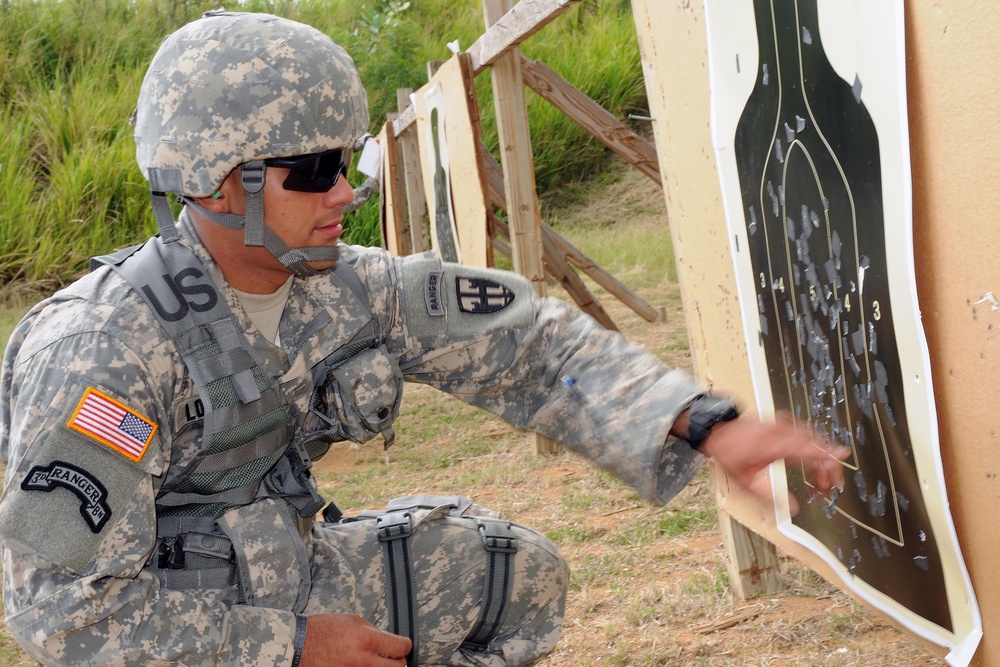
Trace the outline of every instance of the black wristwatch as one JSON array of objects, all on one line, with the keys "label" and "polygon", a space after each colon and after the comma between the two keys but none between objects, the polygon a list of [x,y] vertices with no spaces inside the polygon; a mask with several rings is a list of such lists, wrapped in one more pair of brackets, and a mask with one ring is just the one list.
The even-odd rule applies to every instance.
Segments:
[{"label": "black wristwatch", "polygon": [[692,448],[700,451],[700,446],[709,435],[713,426],[721,422],[730,421],[737,418],[740,414],[734,403],[727,398],[703,395],[694,400],[688,407],[689,415],[689,420],[686,440]]}]

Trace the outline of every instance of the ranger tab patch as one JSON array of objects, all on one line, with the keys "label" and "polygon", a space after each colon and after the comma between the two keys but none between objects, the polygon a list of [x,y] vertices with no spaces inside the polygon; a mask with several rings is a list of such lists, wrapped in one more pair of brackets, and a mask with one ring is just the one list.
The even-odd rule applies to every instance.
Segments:
[{"label": "ranger tab patch", "polygon": [[157,424],[118,401],[92,387],[88,387],[67,425],[69,428],[98,441],[135,462],[140,462],[157,429]]},{"label": "ranger tab patch", "polygon": [[88,472],[72,464],[56,460],[49,466],[34,466],[20,484],[22,489],[49,492],[59,487],[70,490],[81,500],[80,512],[93,533],[99,533],[109,519],[112,513],[107,501],[108,493],[104,485]]},{"label": "ranger tab patch", "polygon": [[479,277],[472,278],[456,276],[456,288],[459,306],[462,312],[477,314],[487,314],[496,312],[505,308],[514,300],[515,294],[506,286],[491,280]]}]

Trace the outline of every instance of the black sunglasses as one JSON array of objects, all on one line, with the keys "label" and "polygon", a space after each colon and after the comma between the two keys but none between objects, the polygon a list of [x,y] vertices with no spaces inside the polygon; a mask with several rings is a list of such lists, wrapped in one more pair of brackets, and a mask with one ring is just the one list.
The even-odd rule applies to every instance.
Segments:
[{"label": "black sunglasses", "polygon": [[347,148],[300,156],[276,158],[268,158],[264,160],[265,165],[269,166],[286,168],[290,170],[282,184],[284,190],[315,193],[327,192],[335,186],[341,175],[346,175],[351,157],[351,150]]}]

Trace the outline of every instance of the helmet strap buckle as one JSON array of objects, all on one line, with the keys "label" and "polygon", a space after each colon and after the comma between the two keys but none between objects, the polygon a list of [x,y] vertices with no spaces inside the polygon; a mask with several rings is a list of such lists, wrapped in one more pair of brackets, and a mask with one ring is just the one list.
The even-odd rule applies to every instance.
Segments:
[{"label": "helmet strap buckle", "polygon": [[243,164],[241,170],[241,177],[242,185],[246,194],[246,212],[245,245],[250,246],[264,246],[264,231],[263,188],[265,180],[266,166],[264,160],[253,160]]},{"label": "helmet strap buckle", "polygon": [[263,189],[265,178],[266,167],[263,160],[253,160],[243,164],[241,170],[241,179],[244,190],[249,193],[258,193]]}]

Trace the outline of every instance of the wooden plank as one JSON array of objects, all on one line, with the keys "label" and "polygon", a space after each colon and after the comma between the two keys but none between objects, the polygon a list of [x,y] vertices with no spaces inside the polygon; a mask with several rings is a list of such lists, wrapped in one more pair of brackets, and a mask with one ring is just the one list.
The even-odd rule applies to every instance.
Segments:
[{"label": "wooden plank", "polygon": [[[512,259],[512,252],[509,242],[509,229],[506,223],[500,219],[491,211],[489,216],[491,221],[491,226],[496,232],[493,236],[493,243],[496,249],[509,259]],[[558,283],[548,270],[546,266],[546,283],[548,287],[556,287]]]},{"label": "wooden plank", "polygon": [[[486,29],[486,32],[465,52],[470,54],[474,76],[478,74],[541,29],[555,18],[581,0],[522,0]],[[402,105],[400,109],[400,114],[394,123],[394,131],[399,136],[416,121],[415,109]]]},{"label": "wooden plank", "polygon": [[402,256],[412,253],[409,230],[409,224],[402,211],[405,198],[405,183],[403,170],[399,168],[400,151],[398,143],[392,133],[392,123],[387,121],[379,135],[379,142],[382,150],[381,209],[381,221],[383,245],[393,256]]},{"label": "wooden plank", "polygon": [[473,72],[478,75],[485,67],[489,66],[515,48],[522,42],[540,30],[555,18],[566,11],[579,0],[522,0],[497,19],[488,23],[486,32],[467,50],[472,59]]},{"label": "wooden plank", "polygon": [[552,236],[556,233],[547,226],[543,226],[543,243],[544,255],[543,259],[549,270],[556,278],[571,297],[577,304],[579,308],[593,317],[596,321],[609,330],[618,331],[617,327],[613,321],[566,260]]},{"label": "wooden plank", "polygon": [[[404,174],[407,212],[409,223],[411,252],[418,253],[430,249],[427,204],[423,189],[422,173],[416,129],[412,127],[401,134],[398,130],[398,118],[392,121],[392,131],[400,150],[402,170]],[[413,110],[410,100],[413,89],[406,88],[397,90],[397,107]]]},{"label": "wooden plank", "polygon": [[[534,284],[538,293],[544,295],[544,271],[542,264],[541,216],[535,188],[533,157],[518,53],[514,50],[495,61],[492,71],[492,80],[501,153],[504,187],[511,230],[511,241],[514,254],[514,268]],[[508,12],[512,0],[484,0],[484,13],[488,24],[492,25]]]},{"label": "wooden plank", "polygon": [[758,607],[747,607],[727,615],[714,621],[692,627],[691,631],[696,634],[709,634],[733,627],[745,621],[755,618],[762,613],[763,609]]},{"label": "wooden plank", "polygon": [[993,63],[1000,50],[995,30],[1000,21],[1000,3],[947,3],[942,5],[904,2],[907,63],[907,82],[913,192],[913,237],[917,292],[927,341],[940,437],[940,453],[955,527],[982,615],[983,638],[972,664],[979,666],[1000,665],[1000,579],[996,575],[996,558],[1000,550],[1000,531],[998,525],[1000,462],[996,453],[1000,438],[1000,412],[997,408],[996,384],[1000,371],[1000,269],[996,258],[1000,249],[993,195],[1000,180],[1000,164],[995,158],[1000,147],[1000,135],[991,131],[963,136],[963,130],[982,122],[984,110],[996,109],[1000,98],[1000,82],[996,70],[962,67],[970,58]]},{"label": "wooden plank", "polygon": [[[707,52],[703,5],[695,2],[688,9],[660,0],[632,0],[651,116],[657,119],[652,125],[660,168],[670,165],[670,174],[662,177],[681,294],[684,298],[694,374],[707,386],[723,388],[730,396],[754,397],[735,279],[710,132],[710,92],[705,58]],[[740,560],[748,552],[742,545],[751,543],[755,536],[744,525],[770,536],[780,535],[774,526],[773,507],[760,502],[718,473],[714,478],[720,506],[741,522],[725,521],[723,536],[729,560],[736,573],[754,568],[754,559]],[[756,561],[768,562],[777,555],[773,546],[761,544],[758,553],[771,552]],[[810,553],[805,548],[798,548],[795,555]],[[811,566],[821,559],[814,557],[807,561]]]},{"label": "wooden plank", "polygon": [[407,100],[406,104],[402,104],[397,101],[398,106],[400,110],[398,117],[393,121],[394,131],[398,136],[402,136],[406,130],[412,127],[416,119],[416,111],[413,105]]},{"label": "wooden plank", "polygon": [[574,265],[639,315],[651,323],[665,320],[663,312],[654,308],[633,291],[581,252],[566,239],[557,232],[546,225],[545,230],[552,238],[558,250]]},{"label": "wooden plank", "polygon": [[655,148],[600,105],[544,64],[521,55],[521,72],[524,81],[531,89],[565,114],[600,141],[656,183],[662,185]]},{"label": "wooden plank", "polygon": [[764,538],[749,530],[737,521],[720,506],[717,510],[723,541],[729,556],[726,560],[726,565],[730,587],[734,595],[743,599],[784,591],[785,585],[780,572],[780,559],[774,546]]}]

